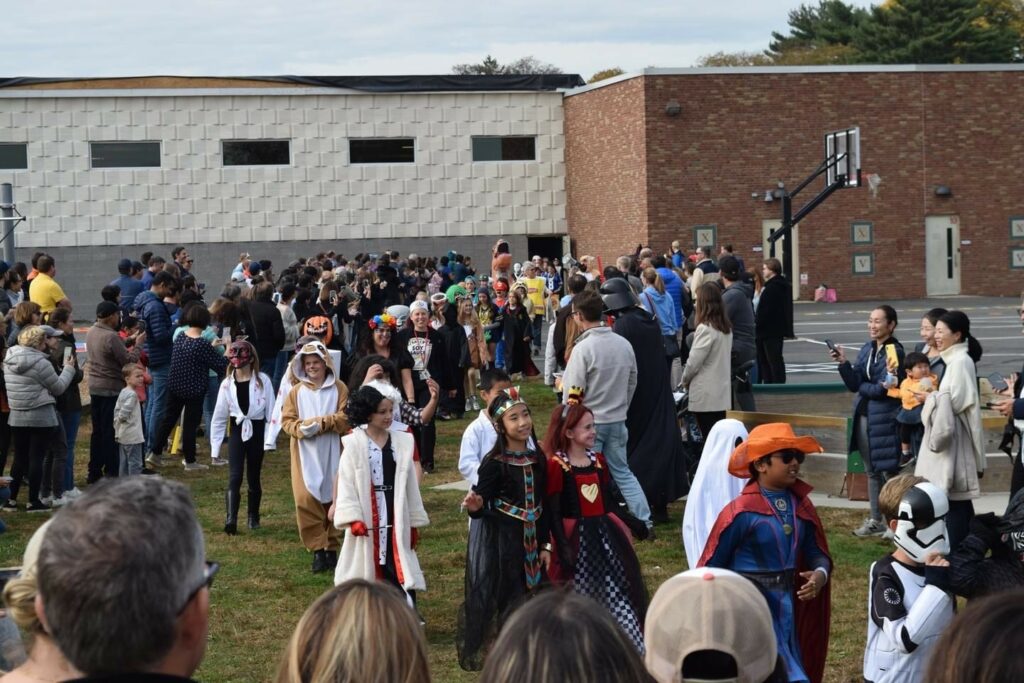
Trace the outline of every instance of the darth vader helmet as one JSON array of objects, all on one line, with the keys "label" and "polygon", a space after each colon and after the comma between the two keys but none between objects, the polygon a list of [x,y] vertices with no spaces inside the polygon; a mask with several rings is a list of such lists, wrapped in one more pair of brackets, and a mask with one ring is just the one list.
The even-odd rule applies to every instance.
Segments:
[{"label": "darth vader helmet", "polygon": [[949,510],[949,503],[946,493],[940,488],[931,482],[921,482],[908,490],[901,498],[898,510],[897,525],[895,532],[895,543],[917,562],[924,563],[928,555],[935,553],[942,555],[948,554],[950,550],[945,518]]},{"label": "darth vader helmet", "polygon": [[605,313],[614,314],[623,310],[639,306],[640,300],[633,291],[626,279],[619,277],[608,279],[599,289],[604,305]]}]

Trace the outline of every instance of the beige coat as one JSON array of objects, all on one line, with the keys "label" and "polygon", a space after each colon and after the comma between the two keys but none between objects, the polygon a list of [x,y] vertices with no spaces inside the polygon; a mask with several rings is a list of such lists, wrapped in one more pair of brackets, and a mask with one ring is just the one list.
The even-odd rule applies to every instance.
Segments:
[{"label": "beige coat", "polygon": [[[342,438],[343,450],[338,477],[334,524],[339,529],[345,529],[345,534],[335,574],[335,584],[352,579],[376,580],[377,558],[374,551],[374,530],[367,536],[354,536],[348,527],[352,522],[361,521],[368,527],[373,527],[372,506],[372,489],[368,450],[368,437],[364,429],[357,429]],[[396,568],[400,569],[405,590],[426,590],[425,579],[411,542],[412,530],[429,525],[429,519],[423,505],[413,459],[414,438],[410,433],[391,431],[392,450],[396,460],[394,507],[389,518],[396,543]]]},{"label": "beige coat", "polygon": [[682,374],[682,382],[689,390],[689,406],[692,411],[701,412],[725,411],[731,409],[731,361],[732,333],[725,334],[703,323],[695,329],[689,356]]}]

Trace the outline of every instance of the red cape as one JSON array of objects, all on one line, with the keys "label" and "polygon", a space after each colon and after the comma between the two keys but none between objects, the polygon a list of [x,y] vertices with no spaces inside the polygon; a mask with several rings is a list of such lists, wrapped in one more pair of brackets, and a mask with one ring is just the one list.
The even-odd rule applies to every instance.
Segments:
[{"label": "red cape", "polygon": [[[809,569],[802,558],[798,558],[796,583],[794,589],[794,602],[797,633],[804,667],[811,683],[822,683],[829,641],[831,600],[830,589],[835,568],[832,562],[822,524],[809,497],[812,486],[799,479],[790,489],[797,499],[796,515],[802,520],[814,526],[816,542],[830,559],[830,578],[817,598],[807,601],[798,600],[795,593],[805,581],[798,574]],[[742,490],[740,495],[728,504],[719,515],[710,534],[698,564],[702,568],[714,553],[719,542],[721,532],[730,525],[740,512],[749,512],[769,516],[773,514],[757,483],[752,481]]]}]

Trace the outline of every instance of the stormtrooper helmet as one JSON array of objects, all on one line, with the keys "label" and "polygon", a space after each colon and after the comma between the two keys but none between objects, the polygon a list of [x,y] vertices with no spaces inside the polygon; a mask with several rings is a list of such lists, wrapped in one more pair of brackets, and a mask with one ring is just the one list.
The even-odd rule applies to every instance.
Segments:
[{"label": "stormtrooper helmet", "polygon": [[950,550],[945,518],[949,510],[949,503],[945,492],[933,483],[921,482],[910,489],[902,496],[898,509],[897,526],[895,532],[895,543],[917,562],[925,562],[927,556],[933,553],[948,554]]}]

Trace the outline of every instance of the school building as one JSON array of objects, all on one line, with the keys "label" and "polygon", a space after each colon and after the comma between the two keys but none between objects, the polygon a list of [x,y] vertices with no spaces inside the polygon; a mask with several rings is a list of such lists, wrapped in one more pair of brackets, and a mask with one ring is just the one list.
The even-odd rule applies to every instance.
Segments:
[{"label": "school building", "polygon": [[[642,243],[664,252],[675,238],[685,247],[730,244],[750,267],[767,256],[766,236],[780,224],[779,184],[792,191],[823,160],[825,132],[859,127],[862,187],[838,191],[799,224],[791,238],[795,295],[807,300],[822,282],[837,289],[841,300],[893,299],[946,294],[1018,295],[1024,280],[1024,184],[1017,178],[1024,151],[1018,102],[1024,101],[1024,68],[1020,65],[908,65],[713,69],[648,69],[586,86],[577,75],[482,77],[455,76],[39,79],[0,79],[0,182],[12,182],[18,210],[29,219],[16,230],[19,260],[43,249],[57,257],[59,278],[74,301],[92,304],[100,287],[114,278],[116,261],[184,244],[195,254],[198,279],[218,288],[243,250],[282,266],[293,258],[330,248],[349,255],[392,248],[408,254],[466,253],[485,272],[494,240],[508,238],[517,257],[566,253],[599,255],[606,264]],[[819,178],[793,200],[797,209],[825,186]]]}]

